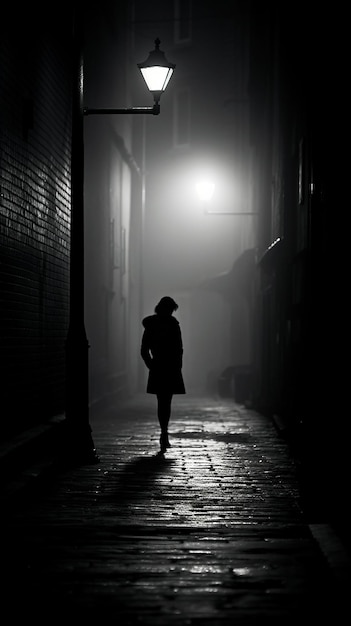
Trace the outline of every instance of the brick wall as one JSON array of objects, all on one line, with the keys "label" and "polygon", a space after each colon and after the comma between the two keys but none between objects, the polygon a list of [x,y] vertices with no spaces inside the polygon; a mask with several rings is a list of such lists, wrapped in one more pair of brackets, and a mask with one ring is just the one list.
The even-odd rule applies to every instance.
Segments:
[{"label": "brick wall", "polygon": [[43,24],[33,10],[25,16],[21,8],[21,20],[8,9],[7,25],[0,44],[0,279],[1,358],[0,362],[2,423],[0,437],[22,430],[63,411],[65,391],[65,342],[68,325],[69,299],[71,90],[70,67],[70,18],[61,14],[53,23]]}]

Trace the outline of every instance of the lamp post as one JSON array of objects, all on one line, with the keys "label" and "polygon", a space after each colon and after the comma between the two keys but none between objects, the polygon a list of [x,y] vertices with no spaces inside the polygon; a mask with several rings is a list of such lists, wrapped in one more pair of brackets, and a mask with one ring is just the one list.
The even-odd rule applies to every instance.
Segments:
[{"label": "lamp post", "polygon": [[[141,192],[140,237],[139,266],[139,317],[141,321],[144,314],[144,263],[145,241],[145,225],[146,203],[146,117],[142,118],[141,165]],[[144,364],[140,358],[139,363],[137,382],[140,391],[144,383],[145,369]]]},{"label": "lamp post", "polygon": [[71,233],[70,266],[70,293],[69,324],[66,343],[66,441],[64,453],[65,460],[70,463],[98,463],[99,459],[94,444],[89,419],[88,354],[89,346],[85,330],[84,315],[84,122],[84,115],[103,114],[149,114],[158,115],[160,111],[160,97],[166,88],[176,65],[168,62],[159,47],[161,40],[155,39],[155,50],[151,51],[148,58],[142,63],[137,64],[154,99],[154,106],[110,109],[83,108],[84,89],[83,36],[82,20],[77,10],[74,23],[73,48],[72,143],[71,182]]},{"label": "lamp post", "polygon": [[258,213],[257,212],[247,211],[211,211],[207,209],[205,209],[205,214],[208,215],[223,215],[238,216],[242,216],[246,215],[247,216],[251,216],[258,215]]}]

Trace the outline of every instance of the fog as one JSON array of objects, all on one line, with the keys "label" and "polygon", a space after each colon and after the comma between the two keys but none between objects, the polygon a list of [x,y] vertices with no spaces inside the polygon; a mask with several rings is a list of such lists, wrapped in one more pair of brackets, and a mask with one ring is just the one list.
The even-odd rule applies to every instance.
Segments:
[{"label": "fog", "polygon": [[[145,261],[144,286],[144,313],[149,314],[161,295],[172,295],[180,305],[177,315],[183,329],[184,349],[184,372],[189,388],[199,391],[213,391],[216,387],[216,381],[223,370],[230,366],[249,365],[251,349],[249,333],[248,303],[238,287],[230,283],[230,275],[234,262],[241,255],[243,236],[249,243],[253,217],[231,214],[245,209],[240,181],[218,160],[204,165],[200,157],[186,160],[177,167],[161,168],[155,172],[146,193],[146,213],[144,257]],[[214,192],[211,201],[207,207],[197,193],[197,182],[205,178],[214,182]],[[227,282],[220,279],[227,277]]]},{"label": "fog", "polygon": [[[155,16],[148,6],[146,21],[142,3],[136,2],[132,46],[128,47],[128,33],[121,21],[117,61],[115,39],[107,37],[105,21],[98,25],[98,15],[94,11],[86,23],[85,78],[85,106],[151,105],[152,101],[136,65],[147,57],[157,35],[161,41],[161,48],[176,67],[166,92],[162,95],[160,115],[89,116],[85,121],[85,301],[87,333],[90,344],[90,392],[92,399],[123,383],[132,391],[145,389],[145,372],[140,361],[140,343],[143,317],[153,313],[157,301],[164,295],[171,295],[180,304],[176,316],[180,321],[184,345],[184,374],[187,390],[199,393],[216,392],[220,375],[227,367],[250,366],[252,355],[252,306],[246,266],[243,274],[235,265],[246,252],[255,248],[256,216],[246,215],[251,208],[250,140],[249,136],[247,14],[239,2],[219,7],[211,3],[194,9],[191,38],[179,43],[173,29],[173,3],[157,3]],[[204,200],[198,193],[198,184],[205,182],[211,186],[212,196]]]}]

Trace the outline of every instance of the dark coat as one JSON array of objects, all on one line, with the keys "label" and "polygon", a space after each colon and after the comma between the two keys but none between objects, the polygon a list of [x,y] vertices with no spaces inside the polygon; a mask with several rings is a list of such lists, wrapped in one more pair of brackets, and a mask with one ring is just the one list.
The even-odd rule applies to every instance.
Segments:
[{"label": "dark coat", "polygon": [[182,394],[186,393],[182,374],[182,369],[183,347],[180,326],[178,320],[171,315],[166,315],[156,314],[144,318],[142,322],[144,329],[141,345],[141,355],[149,371],[146,392],[153,394],[157,394],[162,392],[166,392],[174,394]]}]

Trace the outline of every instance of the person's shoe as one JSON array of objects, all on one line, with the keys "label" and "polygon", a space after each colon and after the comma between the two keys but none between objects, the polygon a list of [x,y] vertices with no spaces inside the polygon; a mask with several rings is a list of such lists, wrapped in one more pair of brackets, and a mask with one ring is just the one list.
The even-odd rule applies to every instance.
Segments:
[{"label": "person's shoe", "polygon": [[167,448],[171,447],[171,445],[168,438],[168,434],[166,433],[161,433],[160,440],[160,444],[161,452],[165,452],[167,449]]},{"label": "person's shoe", "polygon": [[165,444],[167,448],[171,447],[171,444],[169,440],[168,432],[166,432],[165,434],[164,432]]}]

